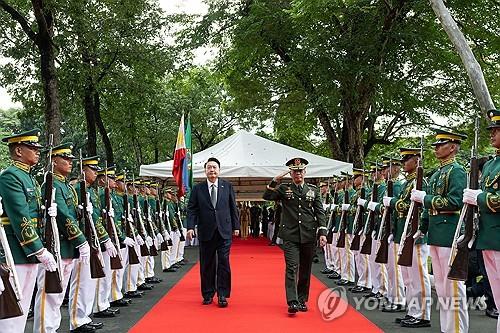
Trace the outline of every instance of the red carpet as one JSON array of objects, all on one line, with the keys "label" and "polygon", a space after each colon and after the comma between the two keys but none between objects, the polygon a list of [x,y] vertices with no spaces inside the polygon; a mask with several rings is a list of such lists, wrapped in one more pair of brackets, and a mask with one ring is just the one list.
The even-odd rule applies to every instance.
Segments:
[{"label": "red carpet", "polygon": [[[326,289],[325,285],[312,276],[310,298],[308,303],[309,311],[291,316],[287,314],[284,286],[284,260],[282,252],[278,247],[267,246],[267,240],[236,240],[231,248],[232,294],[227,308],[217,308],[216,296],[212,305],[205,306],[201,304],[199,265],[195,265],[178,284],[171,289],[129,332],[274,332],[284,332],[288,333],[299,332],[331,332],[345,330],[351,332],[383,332],[379,328],[350,306],[342,316],[331,321],[323,321],[317,302],[319,294]],[[337,296],[333,302],[339,303],[338,308],[347,305]]]}]

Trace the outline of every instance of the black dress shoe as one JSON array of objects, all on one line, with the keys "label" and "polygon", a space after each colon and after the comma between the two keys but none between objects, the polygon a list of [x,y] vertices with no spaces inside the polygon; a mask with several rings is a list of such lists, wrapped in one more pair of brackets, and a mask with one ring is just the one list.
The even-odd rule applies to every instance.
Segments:
[{"label": "black dress shoe", "polygon": [[109,307],[111,308],[106,309],[116,314],[119,314],[120,313],[120,309],[119,308],[115,308]]},{"label": "black dress shoe", "polygon": [[171,267],[167,269],[163,269],[163,272],[175,272],[178,270],[172,266]]},{"label": "black dress shoe", "polygon": [[138,290],[152,290],[153,288],[153,286],[145,283],[142,284],[137,287]]},{"label": "black dress shoe", "polygon": [[122,298],[118,300],[110,302],[110,305],[114,307],[122,307],[129,306],[130,304],[130,300],[128,300],[128,301]]},{"label": "black dress shoe", "polygon": [[80,326],[77,328],[73,330],[70,330],[71,333],[92,333],[96,331],[96,328],[95,328],[88,324],[83,324],[85,325]]},{"label": "black dress shoe", "polygon": [[402,312],[406,311],[404,307],[405,306],[403,306],[399,304],[387,304],[382,310],[382,312],[394,313],[397,312]]},{"label": "black dress shoe", "polygon": [[95,329],[102,329],[104,325],[102,322],[91,322],[85,325],[88,325],[94,328]]},{"label": "black dress shoe", "polygon": [[332,274],[334,271],[331,269],[326,268],[320,271],[322,272],[320,273],[325,274]]},{"label": "black dress shoe", "polygon": [[106,318],[115,317],[116,315],[116,313],[107,309],[102,311],[94,313],[93,317],[94,316],[96,318]]},{"label": "black dress shoe", "polygon": [[328,275],[327,274],[327,278],[337,280],[341,278],[341,275],[338,273],[334,271],[334,272]]},{"label": "black dress shoe", "polygon": [[412,318],[410,319],[401,321],[401,326],[403,327],[412,328],[431,327],[431,323],[430,320],[426,320],[414,318]]},{"label": "black dress shoe", "polygon": [[219,296],[218,299],[218,306],[222,308],[227,307],[228,305],[228,304],[227,300],[225,296]]},{"label": "black dress shoe", "polygon": [[294,314],[298,312],[299,310],[299,303],[295,301],[293,301],[289,303],[288,308],[288,313],[290,314]]},{"label": "black dress shoe", "polygon": [[342,286],[349,286],[354,285],[354,282],[353,282],[346,280],[339,280],[337,283],[337,285]]},{"label": "black dress shoe", "polygon": [[143,296],[143,292],[138,291],[136,290],[137,291],[133,291],[127,292],[123,295],[128,298],[141,298]]},{"label": "black dress shoe", "polygon": [[403,321],[410,320],[410,319],[414,319],[415,318],[409,315],[405,315],[404,317],[400,317],[395,319],[395,323],[399,324]]},{"label": "black dress shoe", "polygon": [[151,278],[146,278],[145,281],[147,283],[154,283],[156,284],[162,282],[162,279],[160,279],[156,277],[149,277]]},{"label": "black dress shoe", "polygon": [[306,306],[305,302],[299,302],[298,306],[298,310],[301,312],[306,312],[308,311],[307,304]]},{"label": "black dress shoe", "polygon": [[202,302],[203,305],[207,305],[212,304],[213,300],[212,298],[204,298]]},{"label": "black dress shoe", "polygon": [[485,311],[486,316],[496,319],[498,318],[498,312],[496,308],[487,308]]},{"label": "black dress shoe", "polygon": [[356,286],[351,288],[350,287],[350,291],[353,293],[361,293],[366,292],[368,288],[367,288],[360,286]]}]

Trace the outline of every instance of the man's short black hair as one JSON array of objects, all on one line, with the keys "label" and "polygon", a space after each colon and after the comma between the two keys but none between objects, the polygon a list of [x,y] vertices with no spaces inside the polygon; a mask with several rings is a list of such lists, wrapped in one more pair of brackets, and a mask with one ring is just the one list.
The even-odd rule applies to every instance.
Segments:
[{"label": "man's short black hair", "polygon": [[217,158],[213,157],[212,157],[208,158],[207,162],[205,162],[204,167],[205,169],[207,164],[207,163],[212,162],[213,162],[217,163],[219,168],[220,168],[220,162]]}]

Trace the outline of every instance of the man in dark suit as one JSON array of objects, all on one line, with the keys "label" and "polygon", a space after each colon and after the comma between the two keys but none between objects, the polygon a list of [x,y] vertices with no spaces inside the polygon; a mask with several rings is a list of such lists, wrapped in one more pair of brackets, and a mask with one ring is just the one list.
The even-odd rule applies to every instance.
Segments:
[{"label": "man in dark suit", "polygon": [[187,236],[189,240],[193,238],[195,225],[199,226],[198,231],[200,258],[201,289],[204,305],[211,304],[216,291],[218,296],[218,303],[220,307],[225,307],[229,304],[226,299],[230,297],[231,285],[231,278],[229,257],[232,235],[238,236],[240,227],[239,217],[232,185],[228,182],[218,178],[220,170],[220,163],[216,158],[210,157],[204,166],[207,180],[194,186],[190,195],[187,211]]}]

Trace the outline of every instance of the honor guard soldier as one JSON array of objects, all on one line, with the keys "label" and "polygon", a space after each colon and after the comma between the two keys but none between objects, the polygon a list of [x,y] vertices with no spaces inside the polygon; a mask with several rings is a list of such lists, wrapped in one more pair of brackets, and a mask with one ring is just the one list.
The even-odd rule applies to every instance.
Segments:
[{"label": "honor guard soldier", "polygon": [[[78,197],[80,216],[88,216],[89,220],[81,218],[80,228],[85,231],[85,224],[89,223],[91,232],[85,235],[91,247],[97,247],[95,254],[98,257],[94,259],[100,263],[102,270],[104,263],[100,251],[99,245],[102,244],[106,249],[107,254],[111,257],[117,256],[117,250],[111,242],[108,234],[102,224],[101,211],[99,199],[98,195],[92,186],[95,182],[99,169],[97,156],[84,158],[81,160],[82,178],[75,186]],[[97,322],[92,322],[90,316],[92,313],[96,292],[96,279],[91,278],[91,264],[76,260],[75,262],[70,284],[69,301],[70,327],[70,332],[93,332],[97,329],[103,327],[103,323]],[[82,183],[85,183],[86,191],[84,197],[82,193]],[[91,261],[93,260],[91,248]],[[86,208],[86,212],[82,211]]]},{"label": "honor guard soldier", "polygon": [[[354,216],[351,211],[351,201],[355,193],[352,182],[352,175],[345,172],[341,172],[341,175],[345,178],[343,184],[344,184],[344,188],[339,206],[337,215],[339,216],[339,224],[336,230],[338,231],[337,236],[337,244],[342,235],[345,237],[345,247],[338,247],[338,249],[341,254],[341,279],[337,281],[337,285],[346,286],[351,286],[355,284],[355,261],[354,254],[351,250],[350,247],[353,236],[348,233],[350,225],[352,231],[352,224]],[[342,216],[345,215],[344,221],[342,221]]]},{"label": "honor guard soldier", "polygon": [[[321,200],[325,211],[325,215],[327,219],[327,225],[328,223],[328,219],[330,216],[332,199],[330,195],[329,182],[324,182],[324,181],[319,184]],[[331,252],[332,244],[327,243],[324,248],[324,252],[325,268],[320,272],[323,274],[331,274],[335,271],[334,266],[334,260],[332,250]]]},{"label": "honor guard soldier", "polygon": [[[415,184],[417,166],[421,157],[421,152],[420,148],[400,148],[400,153],[406,178],[401,192],[393,197],[384,196],[383,201],[385,206],[393,209],[396,220],[394,224],[392,237],[391,238],[395,246],[389,253],[391,265],[395,265],[401,270],[402,275],[406,289],[406,295],[407,313],[404,317],[396,319],[396,323],[400,323],[404,327],[430,327],[431,301],[431,287],[430,278],[427,267],[427,260],[429,253],[429,248],[427,244],[427,237],[423,237],[414,241],[414,245],[412,265],[408,267],[396,265],[397,255],[395,258],[402,237],[405,224],[411,202],[410,198],[411,192]],[[395,287],[398,292],[402,292],[403,282],[400,283],[395,283]]]},{"label": "honor guard soldier", "polygon": [[[21,304],[24,315],[7,319],[0,320],[0,332],[24,332],[29,308],[33,293],[38,271],[39,263],[43,264],[42,268],[50,272],[56,271],[57,265],[54,257],[46,248],[41,238],[42,234],[38,224],[41,210],[41,190],[32,173],[32,167],[38,163],[42,146],[38,143],[40,133],[38,129],[29,131],[2,138],[2,142],[7,143],[12,164],[0,176],[0,195],[3,199],[3,213],[0,220],[4,228],[15,265],[22,299]],[[54,204],[50,209],[50,215],[56,216],[57,210]]]},{"label": "honor guard soldier", "polygon": [[334,188],[335,189],[331,192],[332,196],[331,214],[333,212],[332,220],[328,232],[331,233],[331,239],[327,237],[327,243],[331,245],[334,261],[335,271],[327,276],[330,279],[337,280],[341,279],[342,265],[343,249],[339,248],[338,249],[336,245],[338,240],[338,230],[340,222],[340,207],[342,203],[344,190],[345,179],[342,177],[334,176],[335,181]]},{"label": "honor guard soldier", "polygon": [[[361,197],[366,195],[366,191],[364,182],[365,178],[365,170],[361,169],[353,168],[353,186],[356,192],[351,199],[351,207],[350,211],[353,216],[353,221],[348,230],[348,234],[353,234],[350,243],[351,244],[357,232],[361,243],[362,239],[359,235],[363,230],[364,218],[364,207],[367,201]],[[360,253],[360,246],[356,250],[352,250],[354,254],[356,270],[357,271],[358,279],[355,287],[351,288],[350,291],[354,293],[360,293],[370,291],[372,288],[372,273],[369,261],[371,255]]]},{"label": "honor guard soldier", "polygon": [[[61,263],[62,289],[62,293],[47,293],[45,289],[45,270],[39,266],[37,282],[37,291],[35,299],[33,330],[36,333],[40,332],[47,333],[54,333],[58,330],[61,320],[61,314],[60,310],[74,265],[75,259],[88,264],[90,255],[90,247],[82,231],[79,226],[77,214],[78,199],[74,188],[70,185],[67,178],[71,172],[72,168],[72,163],[75,157],[72,153],[73,146],[72,143],[65,143],[55,147],[51,150],[53,170],[53,190],[55,193],[55,202],[57,206],[57,214],[56,219],[59,236]],[[46,191],[47,184],[43,185],[42,192]]]},{"label": "honor guard soldier", "polygon": [[[295,158],[285,163],[289,170],[275,177],[268,186],[263,196],[264,200],[281,200],[283,207],[279,237],[284,240],[283,247],[285,256],[286,270],[285,288],[288,307],[288,312],[292,314],[298,311],[307,311],[306,301],[308,301],[312,260],[318,235],[321,247],[326,244],[326,220],[319,192],[316,186],[308,184],[304,182],[308,161],[302,158]],[[292,177],[292,183],[279,185],[276,183],[290,172]]]},{"label": "honor guard soldier", "polygon": [[416,239],[428,233],[428,241],[432,263],[436,292],[441,303],[440,310],[440,327],[442,332],[468,332],[469,323],[465,283],[461,281],[452,281],[447,278],[449,268],[448,263],[456,227],[463,204],[462,197],[467,184],[465,168],[456,162],[455,157],[459,150],[461,142],[467,136],[449,131],[437,129],[436,134],[437,141],[433,143],[435,156],[440,161],[440,167],[434,172],[430,178],[427,192],[420,190],[412,189],[411,200],[423,204],[424,209],[420,228],[414,236]]},{"label": "honor guard soldier", "polygon": [[125,173],[115,174],[114,183],[115,187],[111,192],[111,200],[113,209],[115,226],[119,236],[120,246],[119,250],[121,254],[123,268],[112,271],[112,275],[111,282],[112,280],[109,302],[110,300],[110,306],[117,307],[122,307],[127,306],[131,303],[130,299],[124,297],[122,290],[124,273],[126,268],[129,263],[128,252],[129,254],[128,247],[135,248],[136,244],[134,240],[126,235],[125,220],[127,218],[124,214],[124,205],[125,185],[124,181]]},{"label": "honor guard soldier", "polygon": [[[491,110],[487,113],[492,123],[487,127],[490,131],[490,140],[491,144],[496,150],[495,156],[484,165],[481,178],[481,189],[477,190],[469,189],[464,189],[463,202],[472,205],[479,206],[479,227],[476,246],[476,249],[482,250],[485,266],[497,309],[500,309],[500,267],[498,263],[500,262],[500,110]],[[500,319],[497,319],[497,332],[500,332]]]},{"label": "honor guard soldier", "polygon": [[[116,214],[112,202],[111,193],[115,187],[115,166],[108,166],[107,168],[99,170],[97,174],[97,190],[100,204],[102,225],[110,237],[110,241],[116,250],[114,258],[118,256],[120,237],[123,240],[120,230],[117,226],[115,219]],[[118,269],[111,268],[111,258],[106,248],[101,246],[102,256],[104,260],[104,269],[105,277],[97,279],[96,294],[94,304],[94,317],[98,318],[113,317],[121,311],[119,309],[110,307],[110,298],[111,294],[113,273]],[[106,198],[106,188],[109,188],[109,198]],[[107,211],[107,199],[110,200],[109,207],[109,211]],[[115,243],[118,241],[118,249]]]}]

